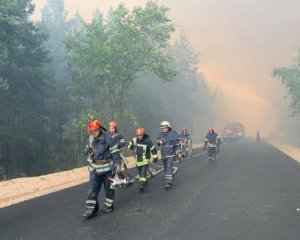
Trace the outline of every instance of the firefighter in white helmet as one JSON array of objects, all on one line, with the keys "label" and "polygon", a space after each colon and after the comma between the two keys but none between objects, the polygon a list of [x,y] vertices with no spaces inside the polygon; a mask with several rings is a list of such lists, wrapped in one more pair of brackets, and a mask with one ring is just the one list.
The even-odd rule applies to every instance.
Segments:
[{"label": "firefighter in white helmet", "polygon": [[182,152],[180,142],[180,137],[171,127],[170,123],[167,121],[163,121],[160,126],[161,130],[160,134],[157,138],[157,142],[158,146],[161,146],[161,154],[164,167],[165,175],[165,190],[169,190],[172,185],[173,179],[173,164],[176,159],[176,155],[181,158],[182,156]]}]

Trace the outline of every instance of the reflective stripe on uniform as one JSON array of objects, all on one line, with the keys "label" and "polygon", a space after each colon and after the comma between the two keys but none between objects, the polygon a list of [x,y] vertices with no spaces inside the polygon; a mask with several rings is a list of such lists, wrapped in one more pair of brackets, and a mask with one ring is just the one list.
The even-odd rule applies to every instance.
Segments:
[{"label": "reflective stripe on uniform", "polygon": [[109,149],[112,154],[118,152],[119,151],[118,146],[118,144],[114,145],[114,146],[109,148]]},{"label": "reflective stripe on uniform", "polygon": [[113,154],[120,151],[119,149],[114,149],[116,150],[112,150],[111,153]]},{"label": "reflective stripe on uniform", "polygon": [[111,167],[107,167],[107,168],[100,169],[96,169],[97,174],[98,173],[101,173],[111,171]]},{"label": "reflective stripe on uniform", "polygon": [[93,163],[92,162],[89,166],[89,168],[88,168],[90,172],[94,170],[96,170],[97,173],[99,173],[111,171],[112,167],[112,163],[109,163],[101,165],[97,165]]},{"label": "reflective stripe on uniform", "polygon": [[175,146],[173,145],[164,145],[164,147],[173,148]]},{"label": "reflective stripe on uniform", "polygon": [[136,161],[136,165],[139,166],[137,167],[145,165],[150,163],[150,159],[146,159],[142,161]]},{"label": "reflective stripe on uniform", "polygon": [[106,201],[110,203],[113,203],[113,200],[108,198],[105,198],[105,202]]},{"label": "reflective stripe on uniform", "polygon": [[162,158],[171,158],[177,156],[175,155],[165,155],[167,156],[162,156]]},{"label": "reflective stripe on uniform", "polygon": [[137,144],[137,147],[142,147],[143,149],[142,161],[137,161],[137,155],[136,158],[136,164],[138,167],[141,166],[145,165],[150,163],[150,159],[147,159],[146,156],[146,151],[148,146],[145,144]]},{"label": "reflective stripe on uniform", "polygon": [[128,149],[129,149],[133,146],[133,142],[131,140],[128,145]]},{"label": "reflective stripe on uniform", "polygon": [[94,208],[96,204],[96,200],[86,200],[86,207],[89,208]]},{"label": "reflective stripe on uniform", "polygon": [[140,182],[146,182],[147,180],[147,178],[141,177],[139,179]]},{"label": "reflective stripe on uniform", "polygon": [[145,144],[139,144],[138,142],[137,146],[140,147],[146,148],[148,146]]},{"label": "reflective stripe on uniform", "polygon": [[172,175],[165,175],[166,180],[167,179],[171,179],[172,181],[173,177]]},{"label": "reflective stripe on uniform", "polygon": [[113,203],[113,200],[111,199],[105,198],[104,204],[109,207],[112,207]]}]

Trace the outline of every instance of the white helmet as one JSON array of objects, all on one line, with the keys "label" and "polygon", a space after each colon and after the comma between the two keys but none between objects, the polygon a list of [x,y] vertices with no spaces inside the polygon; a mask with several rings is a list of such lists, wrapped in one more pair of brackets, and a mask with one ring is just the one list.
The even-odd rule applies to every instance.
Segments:
[{"label": "white helmet", "polygon": [[163,121],[161,124],[160,128],[162,129],[163,128],[170,128],[171,126],[169,122],[167,121]]}]

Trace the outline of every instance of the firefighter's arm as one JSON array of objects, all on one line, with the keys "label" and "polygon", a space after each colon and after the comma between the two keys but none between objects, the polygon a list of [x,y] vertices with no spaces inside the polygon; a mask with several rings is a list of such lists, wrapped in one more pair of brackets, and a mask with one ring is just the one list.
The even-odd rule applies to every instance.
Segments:
[{"label": "firefighter's arm", "polygon": [[118,148],[120,149],[125,147],[126,145],[126,141],[122,135],[120,135],[120,140],[118,144]]},{"label": "firefighter's arm", "polygon": [[133,150],[137,143],[137,139],[135,136],[129,143],[128,145],[128,149]]},{"label": "firefighter's arm", "polygon": [[151,153],[153,160],[154,163],[158,161],[157,149],[156,148],[153,144],[151,140],[150,139],[150,144],[149,145]]},{"label": "firefighter's arm", "polygon": [[159,136],[157,138],[156,142],[158,146],[160,146],[164,144],[165,140],[163,139],[161,134],[159,134]]},{"label": "firefighter's arm", "polygon": [[205,148],[207,146],[208,142],[208,138],[206,137],[204,144]]},{"label": "firefighter's arm", "polygon": [[178,137],[175,141],[174,139],[174,145],[176,150],[176,154],[180,159],[182,156],[182,149],[180,141],[180,137],[178,135]]},{"label": "firefighter's arm", "polygon": [[109,141],[109,151],[111,152],[114,165],[120,165],[122,161],[122,160],[119,149],[118,148],[118,144],[115,143],[111,137],[108,141]]},{"label": "firefighter's arm", "polygon": [[93,153],[93,148],[91,146],[87,145],[86,145],[84,150],[84,154],[87,155],[92,155]]}]

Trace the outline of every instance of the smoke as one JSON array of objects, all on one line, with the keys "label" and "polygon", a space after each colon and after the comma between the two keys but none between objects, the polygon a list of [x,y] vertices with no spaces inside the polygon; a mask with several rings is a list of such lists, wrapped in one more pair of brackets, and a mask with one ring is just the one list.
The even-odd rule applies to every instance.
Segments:
[{"label": "smoke", "polygon": [[[283,97],[287,94],[279,81],[271,77],[271,72],[274,67],[286,66],[290,64],[300,44],[300,30],[299,26],[300,18],[300,1],[296,0],[188,0],[162,0],[158,2],[171,8],[170,16],[177,25],[178,30],[184,29],[186,34],[194,49],[200,52],[201,60],[200,71],[204,74],[212,92],[216,91],[215,106],[215,119],[214,123],[220,130],[228,121],[241,121],[246,127],[247,133],[252,135],[259,129],[263,136],[276,135],[282,135],[285,129],[296,124],[294,120],[289,117],[289,99]],[[78,8],[82,16],[89,21],[94,10],[97,8],[106,13],[110,6],[116,7],[121,1],[113,0],[109,1],[91,0],[87,1],[75,0],[66,0],[65,5],[71,16]],[[146,0],[130,0],[122,2],[129,6],[145,4]],[[45,4],[46,0],[34,0],[38,10]],[[39,18],[39,11],[35,12],[34,19]]]}]

